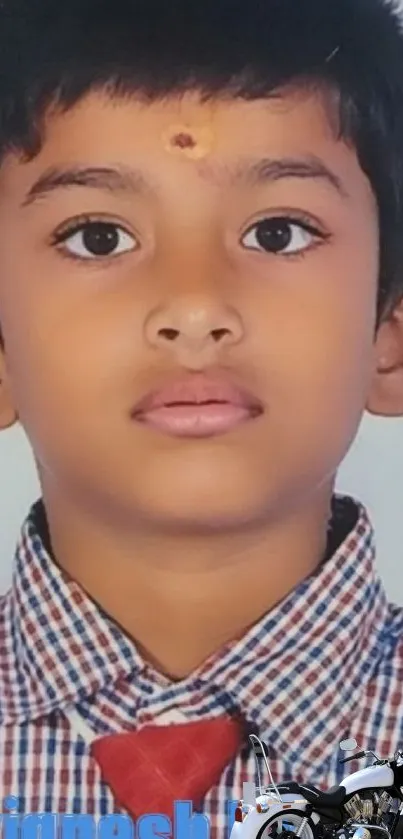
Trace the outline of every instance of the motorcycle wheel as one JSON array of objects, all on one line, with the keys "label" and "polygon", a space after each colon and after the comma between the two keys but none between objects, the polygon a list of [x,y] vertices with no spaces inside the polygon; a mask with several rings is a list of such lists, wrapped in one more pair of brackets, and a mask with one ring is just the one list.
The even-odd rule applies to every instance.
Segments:
[{"label": "motorcycle wheel", "polygon": [[[299,811],[288,811],[280,820],[278,815],[273,816],[264,823],[257,834],[255,839],[292,839],[294,838],[304,819],[304,815]],[[315,839],[315,825],[309,817],[303,828],[301,835],[298,839]]]}]

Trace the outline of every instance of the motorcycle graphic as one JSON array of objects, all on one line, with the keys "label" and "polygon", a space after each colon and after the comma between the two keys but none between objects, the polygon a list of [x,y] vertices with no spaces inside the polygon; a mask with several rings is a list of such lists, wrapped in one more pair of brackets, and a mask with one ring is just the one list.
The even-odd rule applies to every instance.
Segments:
[{"label": "motorcycle graphic", "polygon": [[[293,782],[275,784],[268,760],[268,749],[256,735],[250,735],[257,770],[258,788],[252,783],[244,783],[243,796],[235,813],[235,820],[229,839],[292,839],[290,832],[298,839],[401,839],[403,832],[403,752],[397,752],[391,760],[380,760],[373,752],[361,751],[339,761],[343,763],[368,757],[374,757],[374,762],[369,766],[346,776],[340,784],[326,791],[319,789],[312,785]],[[357,747],[356,740],[346,740],[339,744],[342,751],[354,751]],[[268,786],[263,786],[259,759],[263,759],[270,782]]]}]

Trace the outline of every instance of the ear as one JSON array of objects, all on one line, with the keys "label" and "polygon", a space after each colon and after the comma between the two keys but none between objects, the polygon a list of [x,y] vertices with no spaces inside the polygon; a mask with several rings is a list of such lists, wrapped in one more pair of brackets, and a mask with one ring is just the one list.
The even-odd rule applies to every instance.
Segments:
[{"label": "ear", "polygon": [[3,344],[0,339],[0,430],[4,430],[16,424],[18,420],[18,414],[14,407],[8,378],[5,352]]},{"label": "ear", "polygon": [[377,416],[394,417],[403,416],[403,299],[394,309],[387,319],[380,325],[375,343],[376,368],[367,405],[367,412]]}]

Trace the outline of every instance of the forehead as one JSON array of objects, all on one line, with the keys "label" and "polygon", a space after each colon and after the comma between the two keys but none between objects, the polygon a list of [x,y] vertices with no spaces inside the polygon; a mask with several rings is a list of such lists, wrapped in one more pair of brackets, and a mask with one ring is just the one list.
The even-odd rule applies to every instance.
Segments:
[{"label": "forehead", "polygon": [[[78,140],[82,146],[84,131],[88,142],[93,147],[114,143],[123,148],[129,142],[137,151],[158,154],[171,132],[192,131],[204,141],[210,136],[211,151],[218,157],[224,153],[229,156],[243,153],[253,155],[261,153],[269,142],[285,142],[291,147],[297,138],[304,144],[327,141],[333,144],[338,140],[329,118],[329,110],[325,108],[323,98],[306,91],[291,92],[264,100],[250,101],[217,98],[204,103],[198,94],[187,94],[181,97],[168,97],[164,100],[146,104],[134,97],[129,100],[111,99],[101,94],[90,94],[68,113],[60,116],[56,115],[48,117],[46,136],[48,149],[56,144],[60,149],[67,145],[72,146]],[[106,134],[98,135],[99,128],[105,128]]]},{"label": "forehead", "polygon": [[112,167],[127,166],[139,173],[151,190],[179,181],[198,181],[223,188],[242,182],[242,171],[253,169],[253,161],[292,161],[297,164],[314,159],[318,165],[328,170],[346,193],[355,185],[365,191],[371,191],[367,180],[359,166],[354,149],[339,139],[329,105],[319,93],[298,90],[251,102],[221,98],[204,103],[196,93],[149,103],[134,98],[112,99],[103,93],[90,93],[66,113],[49,113],[45,122],[44,140],[40,154],[27,164],[15,156],[7,159],[1,174],[4,188],[28,189],[44,172],[60,166]]}]

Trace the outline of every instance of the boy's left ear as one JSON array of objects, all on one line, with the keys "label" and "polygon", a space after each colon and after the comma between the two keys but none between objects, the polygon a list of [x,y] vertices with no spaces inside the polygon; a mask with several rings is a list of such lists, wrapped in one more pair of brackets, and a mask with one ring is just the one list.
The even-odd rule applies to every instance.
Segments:
[{"label": "boy's left ear", "polygon": [[376,367],[372,384],[366,408],[369,413],[379,416],[395,417],[403,416],[403,298],[385,322],[379,327],[375,345]]}]

